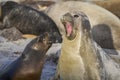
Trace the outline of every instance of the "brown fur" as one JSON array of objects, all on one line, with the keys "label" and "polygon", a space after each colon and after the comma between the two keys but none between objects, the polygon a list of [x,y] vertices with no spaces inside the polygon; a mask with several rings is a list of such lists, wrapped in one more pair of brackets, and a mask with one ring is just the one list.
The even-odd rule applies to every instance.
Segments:
[{"label": "brown fur", "polygon": [[[74,23],[78,25],[77,26],[78,29],[74,29],[77,28],[75,27],[72,28],[76,31],[76,37],[72,40],[70,40],[65,34],[63,37],[63,41],[62,46],[61,53],[58,65],[58,73],[56,74],[59,74],[61,79],[64,80],[101,80],[98,67],[97,63],[98,64],[97,60],[96,53],[94,50],[94,48],[91,37],[90,30],[90,26],[89,22],[87,23],[83,23],[82,21],[83,20],[77,19],[81,21],[76,22],[78,23]],[[85,19],[85,17],[80,16],[80,17]]]},{"label": "brown fur", "polygon": [[[96,5],[95,5],[88,3],[77,1],[69,1],[65,2],[56,4],[49,9],[47,14],[55,21],[61,33],[62,34],[66,33],[65,32],[64,28],[60,21],[61,16],[67,12],[73,11],[76,10],[81,11],[88,15],[93,30],[92,31],[92,35],[94,35],[94,37],[93,37],[96,42],[99,43],[99,44],[102,48],[115,49],[119,49],[120,51],[120,41],[119,43],[120,39],[120,22],[119,17],[118,19],[115,15],[108,11]],[[103,29],[107,26],[109,29],[110,30],[101,30],[100,31],[101,25]],[[106,32],[110,32],[112,34],[106,34]],[[111,42],[109,44],[109,46],[107,42]],[[97,32],[96,30],[97,28]],[[99,42],[100,40],[100,43]]]}]

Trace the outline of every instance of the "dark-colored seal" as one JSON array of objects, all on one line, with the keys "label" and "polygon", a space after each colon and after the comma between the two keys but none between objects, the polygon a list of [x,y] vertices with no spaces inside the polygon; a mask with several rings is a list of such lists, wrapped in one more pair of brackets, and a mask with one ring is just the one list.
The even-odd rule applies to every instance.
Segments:
[{"label": "dark-colored seal", "polygon": [[1,71],[0,74],[0,80],[40,80],[40,77],[44,62],[46,52],[47,52],[50,47],[51,47],[52,43],[51,41],[52,41],[51,35],[49,33],[45,33],[43,34],[42,34],[38,37],[34,39],[28,44],[20,57],[12,63],[6,68]]},{"label": "dark-colored seal", "polygon": [[39,35],[45,32],[54,33],[53,35],[54,41],[55,42],[61,42],[62,38],[61,40],[61,36],[58,29],[56,25],[53,21],[52,19],[42,12],[36,10],[32,8],[31,7],[16,3],[17,2],[10,1],[5,2],[1,3],[0,9],[1,7],[1,12],[0,21],[4,22],[3,23],[3,27],[1,29],[9,28],[11,27],[15,27],[21,32],[24,34],[30,34]]},{"label": "dark-colored seal", "polygon": [[89,20],[85,13],[77,11],[78,12],[67,13],[63,15],[62,22],[65,28],[65,30],[66,34],[63,36],[63,40],[61,52],[58,64],[58,67],[56,76],[60,75],[60,79],[65,80],[101,80],[101,77],[100,77],[98,65],[95,64],[98,64],[95,50],[94,49],[93,41],[91,35],[91,28]]}]

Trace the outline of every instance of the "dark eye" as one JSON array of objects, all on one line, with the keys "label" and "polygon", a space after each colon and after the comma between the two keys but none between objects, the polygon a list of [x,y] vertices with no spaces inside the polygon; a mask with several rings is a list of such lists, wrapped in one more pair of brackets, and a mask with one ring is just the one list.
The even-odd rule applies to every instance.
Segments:
[{"label": "dark eye", "polygon": [[80,17],[78,15],[74,15],[75,19],[76,18]]}]

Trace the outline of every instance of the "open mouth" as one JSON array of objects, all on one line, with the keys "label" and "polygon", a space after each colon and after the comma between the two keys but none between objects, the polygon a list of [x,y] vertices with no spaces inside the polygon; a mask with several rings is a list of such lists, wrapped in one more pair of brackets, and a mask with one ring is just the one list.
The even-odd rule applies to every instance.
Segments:
[{"label": "open mouth", "polygon": [[69,22],[65,22],[64,24],[66,32],[66,36],[69,37],[72,33],[72,24]]},{"label": "open mouth", "polygon": [[65,28],[67,38],[68,37],[70,37],[71,36],[73,31],[73,25],[74,25],[73,21],[74,23],[72,15],[68,13],[67,12],[64,16],[63,14],[63,18],[62,16],[61,21]]},{"label": "open mouth", "polygon": [[65,28],[66,34],[67,37],[71,36],[73,30],[73,26],[71,22],[72,21],[68,21],[63,18],[62,20],[61,18],[61,21]]}]

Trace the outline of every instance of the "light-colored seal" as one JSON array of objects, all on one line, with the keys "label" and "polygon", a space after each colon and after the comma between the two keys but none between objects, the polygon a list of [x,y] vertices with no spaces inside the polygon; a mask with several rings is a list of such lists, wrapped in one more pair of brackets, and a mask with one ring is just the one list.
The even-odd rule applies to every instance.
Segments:
[{"label": "light-colored seal", "polygon": [[91,32],[90,24],[89,20],[85,14],[77,11],[77,12],[70,13],[72,12],[67,13],[64,15],[63,16],[62,22],[65,28],[65,30],[66,34],[64,35],[63,40],[60,57],[59,60],[58,65],[57,72],[53,80],[90,80],[120,80],[120,67],[118,67],[120,63],[120,54],[116,53],[117,51],[110,52],[113,54],[109,54],[109,52],[105,52],[93,39]]},{"label": "light-colored seal", "polygon": [[75,12],[71,13],[67,13],[64,15],[63,16],[62,22],[65,28],[66,32],[66,33],[63,38],[63,41],[61,50],[61,54],[59,59],[57,72],[59,72],[56,75],[60,74],[59,75],[61,80],[101,80],[101,78],[99,72],[98,63],[96,55],[96,51],[94,50],[93,41],[91,35],[91,30],[90,23],[87,16],[84,13],[80,12],[74,13]]}]

